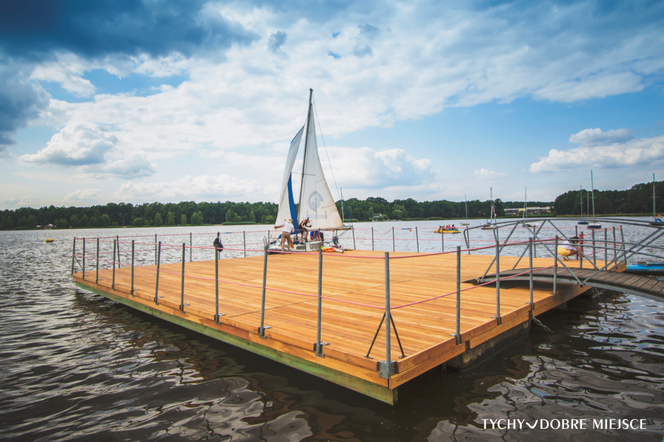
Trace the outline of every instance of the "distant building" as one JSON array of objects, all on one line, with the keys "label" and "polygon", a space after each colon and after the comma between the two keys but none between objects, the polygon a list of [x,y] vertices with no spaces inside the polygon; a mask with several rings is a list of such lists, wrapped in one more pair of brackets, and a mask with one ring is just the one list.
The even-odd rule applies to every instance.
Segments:
[{"label": "distant building", "polygon": [[43,227],[46,229],[53,229],[54,227],[54,225],[52,224],[47,224],[47,225]]}]

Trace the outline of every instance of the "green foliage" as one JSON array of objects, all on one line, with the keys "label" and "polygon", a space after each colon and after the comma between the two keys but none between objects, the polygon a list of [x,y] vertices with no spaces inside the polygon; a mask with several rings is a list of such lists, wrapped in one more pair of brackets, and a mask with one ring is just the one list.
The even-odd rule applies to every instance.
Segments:
[{"label": "green foliage", "polygon": [[154,226],[157,227],[164,225],[162,217],[160,213],[156,213],[154,217]]},{"label": "green foliage", "polygon": [[167,213],[166,226],[174,226],[175,224],[175,217],[173,212],[171,211],[170,211]]},{"label": "green foliage", "polygon": [[143,227],[145,222],[144,223],[144,219],[142,217],[138,217],[133,220],[132,225],[135,227]]},{"label": "green foliage", "polygon": [[183,213],[181,216],[180,223],[181,226],[187,225],[187,215]]},{"label": "green foliage", "polygon": [[199,225],[203,224],[204,220],[203,214],[199,211],[197,211],[192,214],[191,219],[191,224],[194,225]]}]

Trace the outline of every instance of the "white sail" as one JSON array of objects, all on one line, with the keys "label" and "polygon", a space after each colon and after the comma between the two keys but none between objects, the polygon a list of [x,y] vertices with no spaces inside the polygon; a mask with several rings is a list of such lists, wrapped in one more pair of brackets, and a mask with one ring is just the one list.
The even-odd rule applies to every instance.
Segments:
[{"label": "white sail", "polygon": [[318,153],[314,120],[314,116],[311,110],[311,100],[309,107],[303,171],[298,219],[302,220],[309,217],[311,224],[311,230],[340,229],[344,227],[334,200],[325,179]]},{"label": "white sail", "polygon": [[279,201],[279,206],[276,221],[276,225],[279,225],[283,223],[285,218],[286,219],[294,218],[294,202],[291,200],[292,196],[292,187],[289,189],[289,181],[292,175],[292,169],[300,146],[302,135],[304,131],[304,127],[302,127],[291,142],[284,173]]}]

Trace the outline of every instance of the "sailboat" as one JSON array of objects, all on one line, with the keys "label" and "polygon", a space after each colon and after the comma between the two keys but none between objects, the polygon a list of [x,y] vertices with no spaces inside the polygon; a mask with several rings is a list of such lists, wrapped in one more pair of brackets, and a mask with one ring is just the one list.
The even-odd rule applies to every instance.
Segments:
[{"label": "sailboat", "polygon": [[648,224],[652,226],[663,227],[664,227],[664,219],[663,221],[661,214],[659,217],[656,213],[656,188],[655,190],[656,184],[655,175],[653,172],[653,221]]},{"label": "sailboat", "polygon": [[491,216],[480,229],[485,230],[495,229],[497,224],[496,217],[495,206],[492,194],[492,188],[490,188],[491,208]]},{"label": "sailboat", "polygon": [[523,219],[524,221],[524,225],[528,227],[538,227],[540,223],[530,222],[525,222],[527,218],[527,187],[525,187],[524,204],[524,214]]},{"label": "sailboat", "polygon": [[[301,220],[308,219],[312,226],[306,228],[311,232],[348,229],[344,225],[325,178],[318,153],[314,116],[312,111],[313,99],[313,89],[310,89],[309,101],[307,115],[307,121],[291,141],[282,182],[276,224],[282,224],[285,220],[292,219],[296,230]],[[300,193],[297,199],[294,198],[292,182],[293,182],[293,169],[303,135],[305,139],[301,177]],[[311,251],[320,249],[324,243],[321,239],[298,244],[295,248],[296,251]],[[296,200],[298,204],[298,210],[296,211]]]},{"label": "sailboat", "polygon": [[471,224],[468,222],[468,218],[467,201],[466,194],[464,194],[465,206],[465,222],[460,223],[461,226],[468,226]]},{"label": "sailboat", "polygon": [[594,190],[593,173],[591,169],[591,192],[592,204],[593,218],[593,222],[592,224],[588,224],[587,227],[589,229],[601,229],[601,225],[595,223],[595,217],[594,196]]},{"label": "sailboat", "polygon": [[580,186],[580,210],[581,218],[583,218],[579,221],[578,222],[579,225],[587,225],[588,223],[588,221],[584,220],[583,217],[583,209],[582,186]]}]

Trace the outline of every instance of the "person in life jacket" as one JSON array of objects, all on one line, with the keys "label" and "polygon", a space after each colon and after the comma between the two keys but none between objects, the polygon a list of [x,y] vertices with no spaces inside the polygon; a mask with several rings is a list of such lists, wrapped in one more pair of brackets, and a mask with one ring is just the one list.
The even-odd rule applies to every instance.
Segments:
[{"label": "person in life jacket", "polygon": [[217,236],[213,242],[213,245],[218,253],[219,253],[220,255],[224,248],[222,242],[220,238],[220,234],[218,231]]}]

